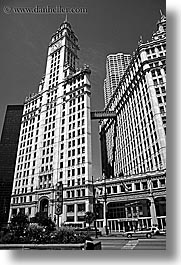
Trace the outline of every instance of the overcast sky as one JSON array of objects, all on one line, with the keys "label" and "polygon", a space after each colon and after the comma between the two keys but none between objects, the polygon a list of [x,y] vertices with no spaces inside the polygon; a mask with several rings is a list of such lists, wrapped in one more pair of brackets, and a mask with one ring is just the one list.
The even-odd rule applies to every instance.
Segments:
[{"label": "overcast sky", "polygon": [[[142,35],[144,41],[149,40],[152,34],[156,29],[156,24],[160,17],[160,8],[165,15],[165,0],[106,0],[102,1],[98,0],[33,0],[29,1],[25,0],[0,0],[0,56],[1,60],[0,69],[0,132],[3,123],[6,106],[9,104],[22,104],[26,96],[33,92],[37,92],[38,84],[45,70],[48,43],[49,43],[51,35],[55,32],[66,16],[62,14],[6,14],[3,10],[4,6],[13,7],[45,7],[48,5],[54,7],[60,5],[63,7],[84,7],[88,9],[88,13],[84,14],[74,14],[68,15],[68,19],[72,25],[72,27],[79,40],[80,50],[79,54],[80,62],[80,66],[85,63],[89,65],[92,71],[91,77],[92,87],[92,97],[91,102],[92,110],[100,110],[104,108],[103,91],[103,81],[105,77],[105,62],[107,54],[120,52],[132,54],[137,47],[139,36]],[[93,120],[92,125],[93,161],[93,176],[98,177],[100,173],[100,154],[99,147],[98,122]]]}]

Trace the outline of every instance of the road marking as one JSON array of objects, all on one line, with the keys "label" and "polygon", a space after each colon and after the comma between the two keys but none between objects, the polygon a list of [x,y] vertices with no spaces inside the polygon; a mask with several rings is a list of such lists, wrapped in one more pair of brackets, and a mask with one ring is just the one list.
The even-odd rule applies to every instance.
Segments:
[{"label": "road marking", "polygon": [[134,249],[138,243],[138,240],[130,240],[132,241],[128,241],[128,243],[121,248],[123,249]]}]

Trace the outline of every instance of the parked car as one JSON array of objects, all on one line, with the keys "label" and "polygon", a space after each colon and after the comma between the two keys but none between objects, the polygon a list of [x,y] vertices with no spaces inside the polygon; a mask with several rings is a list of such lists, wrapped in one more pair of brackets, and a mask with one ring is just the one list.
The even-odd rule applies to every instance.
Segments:
[{"label": "parked car", "polygon": [[129,231],[124,233],[124,236],[127,236],[128,238],[137,237],[142,237],[146,236],[148,238],[152,238],[153,235],[154,237],[154,231],[150,229],[145,230],[147,229],[143,230],[141,230]]},{"label": "parked car", "polygon": [[160,229],[160,235],[165,235],[166,237],[166,229],[162,229],[161,231]]},{"label": "parked car", "polygon": [[160,233],[160,231],[158,227],[153,226],[148,229],[152,230],[155,235],[159,235]]}]

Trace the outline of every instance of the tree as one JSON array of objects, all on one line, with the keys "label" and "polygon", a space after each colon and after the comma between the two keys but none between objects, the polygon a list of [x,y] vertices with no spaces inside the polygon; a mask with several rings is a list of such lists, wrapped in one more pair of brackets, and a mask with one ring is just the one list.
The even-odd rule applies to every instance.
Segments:
[{"label": "tree", "polygon": [[89,211],[85,213],[85,222],[89,224],[89,230],[90,228],[91,222],[92,224],[95,219],[95,217],[94,213],[93,213]]},{"label": "tree", "polygon": [[55,228],[55,224],[50,217],[46,216],[45,214],[41,212],[37,212],[35,216],[35,219],[37,223],[41,226],[47,227],[46,228],[46,230],[49,231],[53,231]]},{"label": "tree", "polygon": [[23,228],[27,227],[29,223],[28,216],[20,212],[18,214],[12,217],[11,221],[11,225],[14,229],[16,227],[19,228]]},{"label": "tree", "polygon": [[10,230],[14,231],[15,236],[19,238],[19,237],[23,236],[26,232],[25,232],[28,227],[29,223],[28,216],[20,212],[19,213],[11,218]]}]

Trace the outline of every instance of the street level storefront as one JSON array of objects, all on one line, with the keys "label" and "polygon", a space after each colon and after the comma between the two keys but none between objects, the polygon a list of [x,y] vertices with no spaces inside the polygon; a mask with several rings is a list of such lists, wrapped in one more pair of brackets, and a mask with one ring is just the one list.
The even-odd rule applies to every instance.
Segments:
[{"label": "street level storefront", "polygon": [[[148,228],[152,226],[152,219],[150,209],[150,201],[148,200],[141,200],[139,201],[133,201],[128,203],[126,202],[116,202],[108,203],[107,206],[108,207],[107,214],[107,221],[109,232],[124,232],[137,229]],[[160,197],[162,198],[156,198],[155,200],[156,214],[157,218],[158,228],[162,230],[166,228],[166,201],[165,197]],[[97,222],[97,227],[102,230],[104,225],[104,220],[102,219],[98,219]]]},{"label": "street level storefront", "polygon": [[122,178],[106,179],[106,181],[98,181],[94,184],[98,192],[97,202],[97,216],[96,225],[100,230],[104,231],[106,225],[110,232],[116,232],[127,231],[137,229],[148,228],[152,226],[158,226],[159,229],[166,229],[166,170],[158,170],[160,171],[150,172],[143,174],[127,177]]}]

